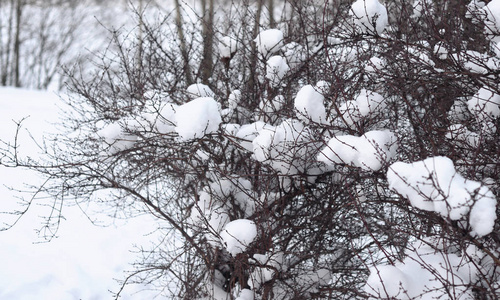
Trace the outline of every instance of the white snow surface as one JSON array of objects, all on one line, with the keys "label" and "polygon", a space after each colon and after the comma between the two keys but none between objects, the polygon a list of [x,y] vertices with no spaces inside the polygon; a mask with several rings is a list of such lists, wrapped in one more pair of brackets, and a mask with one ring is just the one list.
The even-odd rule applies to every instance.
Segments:
[{"label": "white snow surface", "polygon": [[191,215],[190,216],[192,224],[206,229],[205,236],[209,243],[214,246],[219,246],[220,242],[217,236],[223,229],[225,225],[229,222],[229,216],[226,209],[222,203],[213,199],[207,191],[201,191],[199,195],[199,200],[196,205],[191,211]]},{"label": "white snow surface", "polygon": [[[103,207],[91,206],[84,207],[67,206],[62,209],[63,217],[56,238],[49,242],[42,242],[34,230],[41,228],[42,218],[49,212],[39,199],[35,203],[13,228],[6,231],[0,231],[0,263],[2,267],[0,274],[0,300],[16,300],[59,299],[66,300],[91,299],[96,300],[113,298],[108,290],[119,291],[119,284],[113,279],[123,279],[126,275],[125,271],[134,269],[129,265],[138,258],[132,252],[134,245],[147,245],[158,238],[158,234],[150,234],[156,227],[156,221],[147,215],[127,220],[112,219],[103,214],[91,213],[103,210]],[[16,128],[15,123],[26,117],[18,138],[21,156],[39,157],[40,153],[31,136],[40,142],[45,133],[57,132],[53,124],[59,120],[59,107],[63,107],[62,101],[53,92],[42,92],[11,88],[0,88],[0,140],[13,142]],[[0,193],[2,197],[0,212],[12,212],[20,209],[18,197],[29,198],[30,194],[8,189],[8,187],[23,189],[25,183],[37,185],[42,183],[42,179],[35,173],[25,169],[0,167]],[[144,286],[131,286],[125,289],[121,299],[152,299],[158,292],[143,290],[149,288]],[[11,216],[2,213],[2,222],[10,222],[14,220]],[[99,227],[90,223],[90,218],[107,227]],[[82,209],[90,214],[87,218]]]},{"label": "white snow surface", "polygon": [[280,85],[281,81],[286,74],[289,70],[290,69],[285,59],[281,56],[273,56],[268,59],[267,63],[266,74],[266,78],[269,79],[271,86],[276,87]]},{"label": "white snow surface", "polygon": [[264,125],[252,142],[253,146],[253,157],[258,161],[267,163],[274,169],[282,174],[292,175],[296,175],[305,171],[308,166],[307,164],[308,154],[312,152],[315,146],[311,143],[312,139],[310,130],[299,121],[295,119],[287,119],[277,126],[268,125]]},{"label": "white snow surface", "polygon": [[471,19],[474,24],[478,24],[482,21],[486,19],[486,11],[482,8],[484,8],[486,4],[482,1],[478,0],[471,0],[467,7],[466,17]]},{"label": "white snow surface", "polygon": [[[418,242],[413,245],[412,251],[406,251],[406,256],[403,262],[397,262],[393,265],[383,265],[375,266],[370,269],[370,275],[364,289],[368,293],[375,299],[420,299],[424,300],[441,299],[450,299],[449,297],[453,294],[453,299],[470,300],[474,299],[472,291],[466,287],[477,278],[477,270],[472,263],[462,256],[450,253],[438,252],[423,242]],[[437,241],[431,241],[435,245]],[[443,282],[446,282],[446,286],[443,286]],[[449,283],[455,283],[450,286]]]},{"label": "white snow surface", "polygon": [[300,89],[295,98],[294,103],[295,108],[297,111],[297,117],[302,120],[306,122],[312,121],[318,123],[326,123],[326,111],[324,103],[324,97],[322,93],[320,93],[320,89],[311,85],[305,85]]},{"label": "white snow surface", "polygon": [[381,59],[375,56],[371,58],[370,58],[365,67],[365,71],[371,73],[376,73],[383,69],[385,65],[385,62]]},{"label": "white snow surface", "polygon": [[359,93],[354,100],[347,101],[339,107],[339,111],[342,116],[342,120],[349,126],[353,125],[363,118],[368,116],[372,114],[380,112],[384,110],[386,106],[383,96],[375,92],[364,89],[361,89]]},{"label": "white snow surface", "polygon": [[211,90],[209,86],[204,84],[198,83],[197,83],[189,86],[188,86],[186,90],[189,96],[193,99],[199,98],[200,97],[215,97],[215,93]]},{"label": "white snow surface", "polygon": [[245,149],[250,152],[254,152],[253,140],[258,136],[260,131],[264,128],[270,129],[275,127],[269,125],[262,121],[258,121],[256,122],[242,125],[238,131],[235,136],[238,140],[239,144]]},{"label": "white snow surface", "polygon": [[493,56],[493,57],[486,53],[483,53],[471,50],[467,50],[462,52],[452,54],[453,59],[470,72],[480,74],[488,74],[492,70],[496,70],[500,68],[500,62],[497,57]]},{"label": "white snow surface", "polygon": [[212,97],[200,97],[178,107],[175,115],[176,125],[175,129],[182,141],[188,141],[193,139],[200,138],[207,134],[217,131],[222,120],[219,109],[219,105]]},{"label": "white snow surface", "polygon": [[498,42],[500,41],[500,0],[493,0],[483,7],[486,15],[485,25],[485,34],[490,35],[493,41]]},{"label": "white snow surface", "polygon": [[283,45],[283,32],[278,29],[268,29],[260,32],[254,41],[256,43],[258,51],[262,54],[263,57],[268,57],[268,55],[273,54],[280,50]]},{"label": "white snow surface", "polygon": [[166,134],[170,133],[175,132],[175,115],[177,107],[175,104],[167,103],[160,108],[155,124],[155,127],[158,132],[162,134]]},{"label": "white snow surface", "polygon": [[453,162],[448,157],[439,156],[412,163],[397,162],[391,165],[387,173],[388,182],[391,189],[410,200],[411,205],[420,209],[439,213],[442,217],[454,220],[464,219],[470,212],[469,221],[471,228],[470,234],[474,236],[483,236],[492,232],[496,219],[495,209],[497,201],[493,193],[484,185],[479,182],[463,178],[455,169]]},{"label": "white snow surface", "polygon": [[110,154],[116,153],[130,148],[136,143],[138,137],[134,135],[127,132],[127,124],[118,121],[109,124],[97,132],[97,135],[102,138],[103,138],[108,147],[107,149]]},{"label": "white snow surface", "polygon": [[241,91],[239,90],[236,90],[232,91],[228,98],[228,103],[229,107],[231,110],[235,110],[238,106],[240,101],[241,101]]},{"label": "white snow surface", "polygon": [[248,289],[242,289],[237,299],[235,300],[254,300],[254,292],[252,290]]},{"label": "white snow surface", "polygon": [[290,42],[282,47],[282,50],[289,66],[291,67],[289,68],[294,68],[298,66],[304,62],[307,58],[307,50],[301,45],[295,42]]},{"label": "white snow surface", "polygon": [[414,18],[418,18],[420,17],[428,11],[432,10],[433,9],[433,5],[432,1],[426,0],[418,0],[414,2],[413,7],[413,12],[412,17]]},{"label": "white snow surface", "polygon": [[329,165],[341,164],[345,164],[361,168],[368,171],[376,171],[382,168],[384,164],[390,160],[394,156],[397,149],[397,142],[396,137],[390,130],[383,130],[379,131],[369,131],[360,137],[349,135],[336,136],[330,139],[327,146],[322,149],[318,156],[318,160]]},{"label": "white snow surface", "polygon": [[500,117],[500,96],[492,91],[486,88],[482,88],[467,102],[469,111],[476,117],[478,121],[486,121],[490,119]]},{"label": "white snow surface", "polygon": [[253,242],[257,235],[257,227],[253,221],[245,219],[237,219],[226,224],[225,228],[220,234],[221,238],[225,245],[228,252],[233,256],[246,251],[247,247]]},{"label": "white snow surface", "polygon": [[238,48],[238,41],[235,39],[229,36],[225,36],[223,37],[222,37],[218,45],[219,53],[221,57],[225,58],[229,58],[236,53],[236,52]]},{"label": "white snow surface", "polygon": [[380,35],[388,24],[388,15],[385,6],[381,4],[378,0],[356,0],[352,5],[349,13],[352,17],[354,21],[355,26],[363,32],[370,34],[376,33]]},{"label": "white snow surface", "polygon": [[480,140],[480,135],[474,132],[471,132],[465,125],[461,124],[453,124],[448,127],[448,131],[445,136],[448,139],[453,143],[459,143],[463,145],[467,145],[475,148],[479,146]]}]

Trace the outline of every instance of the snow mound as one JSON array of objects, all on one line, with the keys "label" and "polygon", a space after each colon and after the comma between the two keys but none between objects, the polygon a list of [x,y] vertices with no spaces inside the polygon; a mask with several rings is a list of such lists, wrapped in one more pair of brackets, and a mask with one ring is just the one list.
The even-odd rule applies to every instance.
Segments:
[{"label": "snow mound", "polygon": [[[403,262],[398,262],[394,265],[387,265],[377,266],[370,268],[370,275],[364,288],[366,292],[372,296],[371,299],[449,299],[450,295],[455,295],[457,299],[474,299],[473,294],[468,285],[476,280],[477,275],[477,271],[472,262],[456,254],[438,252],[422,242],[418,242],[413,245],[411,251],[406,252],[406,257]],[[438,241],[430,241],[435,244]],[[448,283],[455,283],[451,285]]]},{"label": "snow mound", "polygon": [[349,12],[349,13],[353,18],[355,26],[359,29],[364,33],[371,34],[376,33],[380,35],[388,24],[388,17],[386,7],[377,0],[358,0],[353,3]]},{"label": "snow mound", "polygon": [[112,154],[129,149],[134,146],[138,139],[139,138],[135,135],[127,132],[126,125],[119,121],[108,124],[97,132],[97,135],[102,138],[108,147],[107,151]]},{"label": "snow mound", "polygon": [[375,113],[382,111],[386,106],[383,96],[375,92],[370,91],[365,89],[362,89],[359,94],[354,100],[348,101],[343,104],[339,107],[339,112],[341,113],[343,121],[349,126],[351,126],[363,118]]},{"label": "snow mound", "polygon": [[238,48],[238,42],[237,40],[233,38],[228,36],[223,36],[225,37],[222,37],[218,45],[219,53],[221,57],[226,58],[231,58],[236,52]]},{"label": "snow mound", "polygon": [[196,138],[200,138],[207,134],[217,131],[222,120],[220,115],[218,103],[212,97],[201,97],[203,98],[198,98],[191,101],[178,107],[175,115],[176,125],[175,130],[183,141],[188,141]]},{"label": "snow mound", "polygon": [[175,132],[175,115],[177,107],[176,105],[169,103],[168,103],[162,107],[159,111],[159,114],[158,119],[155,124],[156,129],[159,133],[164,134]]},{"label": "snow mound", "polygon": [[220,234],[220,236],[226,246],[227,251],[233,256],[246,251],[247,247],[253,242],[257,235],[257,227],[254,222],[246,219],[239,219],[227,223],[224,229]]},{"label": "snow mound", "polygon": [[467,102],[469,111],[476,117],[478,121],[485,121],[491,118],[496,118],[500,116],[500,95],[497,94],[485,88],[482,88]]},{"label": "snow mound", "polygon": [[368,171],[376,171],[382,168],[384,164],[394,156],[397,148],[396,137],[393,133],[387,130],[381,131],[371,131],[366,133],[360,137],[350,135],[338,136],[330,139],[327,146],[322,149],[317,158],[320,161],[330,165],[341,164],[345,164],[361,168]]},{"label": "snow mound", "polygon": [[267,64],[266,74],[266,78],[270,80],[270,83],[272,87],[278,87],[281,81],[285,75],[289,70],[290,69],[286,61],[283,57],[279,56],[273,56],[268,59]]},{"label": "snow mound", "polygon": [[215,93],[211,90],[209,86],[200,83],[196,83],[189,86],[186,90],[191,98],[193,99],[201,97],[209,97],[213,98],[215,97]]},{"label": "snow mound", "polygon": [[276,52],[280,50],[283,45],[283,31],[276,29],[270,29],[261,31],[255,39],[258,51],[265,57]]},{"label": "snow mound", "polygon": [[500,0],[493,0],[483,7],[486,16],[485,25],[485,33],[491,37],[494,42],[499,42],[500,40]]},{"label": "snow mound", "polygon": [[297,94],[295,98],[294,105],[297,112],[297,117],[302,120],[306,122],[312,121],[318,123],[326,123],[326,110],[324,104],[324,98],[323,94],[318,91],[319,89],[314,87],[311,85],[306,85],[301,88]]},{"label": "snow mound", "polygon": [[397,162],[391,165],[387,173],[388,182],[390,188],[408,199],[413,206],[423,210],[438,212],[442,217],[454,220],[460,220],[469,215],[469,223],[472,229],[471,235],[483,236],[488,234],[492,231],[496,218],[495,210],[496,206],[496,198],[490,190],[479,182],[465,179],[455,170],[453,162],[447,157],[438,156],[428,158],[422,161],[410,163]]},{"label": "snow mound", "polygon": [[308,158],[315,147],[311,142],[312,139],[310,130],[299,121],[294,119],[288,119],[283,121],[280,125],[276,126],[267,125],[259,132],[257,137],[253,139],[253,153],[256,160],[267,163],[274,169],[282,174],[293,175],[297,175],[303,173],[308,166]]}]

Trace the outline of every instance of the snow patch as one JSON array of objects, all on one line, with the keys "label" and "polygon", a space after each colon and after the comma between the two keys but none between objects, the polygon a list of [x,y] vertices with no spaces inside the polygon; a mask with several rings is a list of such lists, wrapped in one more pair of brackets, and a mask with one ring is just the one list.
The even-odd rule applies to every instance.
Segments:
[{"label": "snow patch", "polygon": [[280,84],[282,80],[285,75],[289,70],[290,69],[286,61],[283,57],[279,56],[273,56],[268,59],[267,63],[266,74],[266,78],[270,80],[270,83],[272,87],[278,87]]},{"label": "snow patch", "polygon": [[397,162],[391,165],[387,173],[389,187],[404,197],[410,200],[411,205],[420,209],[439,213],[442,217],[457,220],[467,217],[470,211],[469,222],[471,229],[471,235],[485,236],[492,231],[496,218],[495,212],[496,204],[496,198],[490,190],[479,182],[466,179],[456,172],[452,161],[446,157],[438,156],[428,158],[422,161],[410,163]]},{"label": "snow patch", "polygon": [[324,98],[323,94],[318,91],[318,88],[316,88],[311,85],[306,85],[301,88],[297,94],[295,98],[294,105],[297,112],[297,117],[302,120],[306,122],[312,121],[318,123],[326,123],[326,110],[324,104]]},{"label": "snow patch", "polygon": [[175,130],[183,141],[188,141],[196,138],[200,138],[207,134],[217,131],[222,120],[220,115],[218,103],[211,97],[201,97],[203,98],[198,98],[191,101],[178,107],[175,115],[176,125]]},{"label": "snow patch", "polygon": [[211,90],[209,86],[200,83],[196,83],[189,86],[186,90],[189,96],[193,99],[201,97],[209,97],[213,98],[215,97],[215,93]]},{"label": "snow patch", "polygon": [[228,252],[233,256],[246,251],[247,247],[253,242],[257,235],[257,227],[253,221],[245,219],[239,219],[227,223],[224,229],[220,234],[220,236],[224,243]]},{"label": "snow patch", "polygon": [[327,146],[322,149],[317,158],[320,161],[330,165],[341,164],[345,164],[361,168],[368,171],[376,171],[382,168],[384,164],[390,160],[395,154],[397,148],[396,137],[393,133],[387,130],[381,131],[371,131],[366,133],[360,137],[350,135],[336,136],[329,141]]},{"label": "snow patch", "polygon": [[364,33],[371,34],[376,33],[380,35],[388,24],[388,17],[386,7],[377,0],[358,0],[353,3],[349,12],[350,16],[353,18],[355,26],[359,29]]},{"label": "snow patch", "polygon": [[269,29],[260,32],[254,41],[257,46],[257,50],[261,53],[263,57],[268,57],[269,54],[273,54],[280,50],[283,45],[283,31],[276,29]]}]

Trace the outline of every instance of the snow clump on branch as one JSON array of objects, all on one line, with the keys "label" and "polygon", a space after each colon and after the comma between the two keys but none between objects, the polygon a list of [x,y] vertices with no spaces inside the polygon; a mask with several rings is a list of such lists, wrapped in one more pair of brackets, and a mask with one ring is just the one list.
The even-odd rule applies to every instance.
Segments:
[{"label": "snow clump on branch", "polygon": [[386,106],[383,96],[375,92],[369,91],[365,89],[361,89],[359,95],[353,100],[347,101],[338,108],[342,116],[343,121],[349,126],[353,125],[362,119],[372,114],[382,111]]},{"label": "snow clump on branch", "polygon": [[330,165],[343,164],[361,168],[368,171],[379,171],[395,154],[397,149],[396,136],[387,129],[382,131],[371,131],[366,133],[360,137],[349,135],[337,136],[330,139],[327,146],[322,149],[318,156],[318,160]]},{"label": "snow clump on branch", "polygon": [[221,238],[226,246],[226,250],[233,256],[246,251],[247,247],[253,242],[257,235],[257,227],[254,222],[246,219],[238,219],[228,223],[220,234]]},{"label": "snow clump on branch", "polygon": [[255,44],[256,42],[258,52],[262,54],[263,57],[268,57],[269,54],[273,54],[280,50],[283,45],[283,31],[276,29],[269,29],[267,30],[261,31],[255,39]]},{"label": "snow clump on branch", "polygon": [[376,33],[380,35],[388,24],[388,18],[387,9],[377,0],[358,0],[352,4],[351,9],[349,13],[353,18],[356,28],[360,29],[362,33],[371,34]]},{"label": "snow clump on branch", "polygon": [[500,116],[500,95],[497,94],[486,88],[482,88],[467,102],[469,111],[476,117],[479,122],[487,121],[490,119],[496,118]]},{"label": "snow clump on branch", "polygon": [[428,245],[434,245],[440,241],[431,240],[426,242],[419,241],[414,243],[405,253],[405,258],[403,262],[398,262],[393,265],[381,265],[370,268],[370,274],[364,288],[367,293],[371,295],[370,299],[449,299],[449,293],[459,295],[456,299],[474,299],[472,293],[467,286],[477,278],[477,270],[475,263],[466,258],[467,256],[448,253],[437,252],[434,248]]},{"label": "snow clump on branch", "polygon": [[408,199],[413,206],[423,210],[437,212],[444,218],[452,220],[460,220],[468,216],[472,236],[483,236],[492,232],[496,217],[496,199],[490,189],[479,182],[463,178],[455,169],[453,162],[448,157],[436,156],[412,163],[397,162],[391,165],[387,173],[387,177],[390,188]]},{"label": "snow clump on branch", "polygon": [[231,58],[236,52],[238,48],[238,42],[237,40],[233,38],[228,36],[223,36],[225,37],[222,37],[218,45],[219,53],[221,57],[226,58]]},{"label": "snow clump on branch", "polygon": [[283,57],[279,56],[273,56],[268,59],[267,64],[267,69],[266,78],[270,80],[270,83],[272,87],[278,87],[280,83],[285,75],[289,70],[290,69],[286,61]]},{"label": "snow clump on branch", "polygon": [[311,85],[306,85],[301,88],[297,94],[295,98],[294,105],[297,112],[297,117],[302,120],[306,122],[312,121],[318,123],[322,123],[326,124],[326,110],[324,104],[324,97],[318,88]]},{"label": "snow clump on branch", "polygon": [[219,125],[222,121],[218,104],[212,97],[200,97],[178,107],[175,116],[177,126],[175,128],[181,139],[185,141],[203,137],[204,135],[212,133],[218,130]]}]

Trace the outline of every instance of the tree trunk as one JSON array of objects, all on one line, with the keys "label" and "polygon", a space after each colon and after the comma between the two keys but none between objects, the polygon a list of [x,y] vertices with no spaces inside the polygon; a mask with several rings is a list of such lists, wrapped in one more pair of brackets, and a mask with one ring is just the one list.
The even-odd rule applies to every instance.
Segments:
[{"label": "tree trunk", "polygon": [[183,24],[181,6],[179,0],[175,0],[176,16],[176,23],[177,31],[181,53],[183,59],[184,65],[184,69],[185,77],[187,85],[193,84],[193,80],[191,70],[189,62],[188,51],[184,34],[184,31],[182,25]]},{"label": "tree trunk", "polygon": [[15,7],[15,0],[11,0],[11,4],[10,9],[9,18],[7,21],[8,26],[7,33],[7,41],[5,45],[5,60],[3,61],[1,73],[1,86],[5,86],[9,84],[11,72],[11,57],[13,33],[13,23]]},{"label": "tree trunk", "polygon": [[269,19],[270,24],[270,28],[274,28],[276,25],[276,23],[274,17],[274,0],[268,0]]},{"label": "tree trunk", "polygon": [[20,26],[22,14],[22,9],[23,5],[22,0],[18,0],[17,2],[16,13],[16,28],[14,42],[14,64],[13,68],[14,76],[14,85],[15,87],[19,87],[21,86],[20,79],[20,36],[21,26]]},{"label": "tree trunk", "polygon": [[139,4],[138,11],[139,15],[138,34],[137,43],[138,41],[138,50],[136,60],[136,66],[139,71],[139,73],[142,68],[143,47],[143,29],[144,25],[143,16],[143,0],[139,0]]},{"label": "tree trunk", "polygon": [[202,82],[207,83],[212,74],[213,66],[213,39],[214,33],[213,29],[214,17],[214,0],[208,0],[208,10],[206,0],[202,0],[202,7],[204,11],[202,20],[203,48],[203,53],[202,60],[200,64],[200,75]]},{"label": "tree trunk", "polygon": [[[259,99],[256,96],[257,90],[255,78],[256,76],[256,72],[257,62],[258,56],[256,47],[256,43],[252,42],[251,46],[250,63],[249,69],[250,73],[250,76],[247,83],[247,90],[252,96],[253,99]],[[256,37],[259,32],[260,24],[260,20],[262,9],[265,0],[258,0],[258,6],[254,22],[252,33],[252,39],[256,38]],[[258,101],[255,103],[250,103],[249,109],[252,109],[258,106]]]}]

